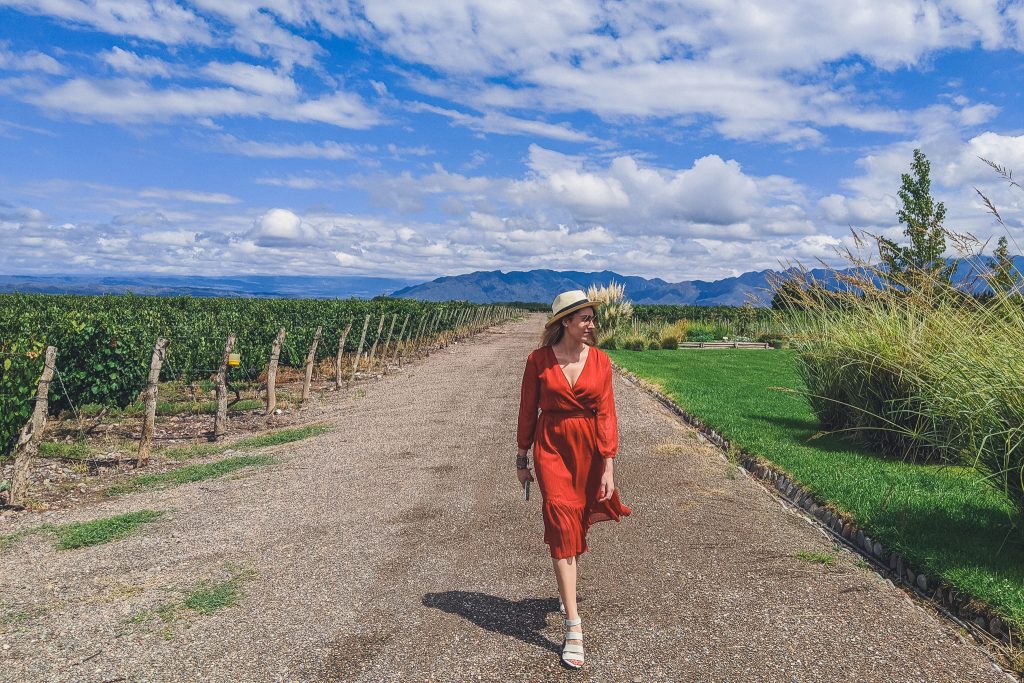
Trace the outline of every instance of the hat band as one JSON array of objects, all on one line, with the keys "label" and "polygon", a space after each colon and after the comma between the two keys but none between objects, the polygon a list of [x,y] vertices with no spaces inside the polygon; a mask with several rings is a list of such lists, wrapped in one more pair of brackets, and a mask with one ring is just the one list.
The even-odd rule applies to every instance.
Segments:
[{"label": "hat band", "polygon": [[553,318],[572,308],[580,305],[589,303],[589,299],[584,299],[561,308],[560,310],[553,314]]}]

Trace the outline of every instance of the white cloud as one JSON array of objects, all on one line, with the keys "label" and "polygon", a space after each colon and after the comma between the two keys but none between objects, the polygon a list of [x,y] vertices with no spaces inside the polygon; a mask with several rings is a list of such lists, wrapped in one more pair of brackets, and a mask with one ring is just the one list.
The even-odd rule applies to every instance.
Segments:
[{"label": "white cloud", "polygon": [[[822,214],[830,222],[864,228],[898,240],[904,239],[896,214],[900,205],[897,195],[901,182],[901,174],[909,173],[913,148],[921,148],[931,164],[932,195],[947,207],[946,227],[959,233],[970,233],[983,242],[1006,232],[994,220],[976,193],[975,187],[992,200],[999,210],[1012,237],[1019,243],[1024,244],[1024,195],[1001,178],[982,159],[987,159],[1011,170],[1024,168],[1024,135],[1016,136],[987,131],[964,140],[947,118],[945,125],[929,125],[918,139],[896,143],[875,150],[856,161],[862,173],[842,181],[847,192],[830,194],[817,202]],[[953,244],[947,241],[947,255],[953,256]]]},{"label": "white cloud", "polygon": [[294,97],[298,95],[298,88],[290,76],[279,74],[265,67],[242,62],[226,63],[214,62],[206,65],[201,71],[210,79],[231,85],[248,92],[285,97]]},{"label": "white cloud", "polygon": [[[344,128],[363,129],[371,127],[382,122],[379,115],[367,107],[357,95],[344,92],[338,92],[315,99],[310,99],[290,105],[288,109],[278,113],[277,117],[289,120],[326,123]],[[292,113],[292,118],[288,118],[287,113],[289,109]]]},{"label": "white cloud", "polygon": [[[685,5],[640,0],[609,5],[595,2],[549,3],[539,1],[508,4],[450,0],[424,6],[413,3],[373,3],[365,8],[364,35],[383,41],[389,50],[412,63],[426,64],[448,78],[411,74],[409,81],[423,92],[491,109],[530,108],[550,112],[590,111],[606,119],[710,115],[719,133],[741,139],[772,139],[798,145],[823,143],[822,126],[845,126],[856,130],[902,132],[910,125],[906,113],[863,104],[855,90],[832,88],[832,65],[855,57],[883,70],[917,65],[932,52],[979,43],[987,49],[1021,46],[1012,15],[994,5],[953,0],[922,5],[918,0],[851,4],[802,1],[751,6],[748,2],[699,0]],[[964,111],[965,122],[979,122],[992,113],[982,108]]]},{"label": "white cloud", "polygon": [[432,173],[419,176],[403,173],[398,175],[352,176],[346,182],[365,189],[378,204],[405,214],[426,210],[436,198],[442,198],[454,216],[468,215],[470,223],[478,221],[480,216],[498,216],[527,219],[532,225],[550,225],[553,221],[584,228],[601,225],[619,234],[666,235],[676,237],[711,235],[747,240],[760,233],[803,234],[815,231],[804,208],[809,205],[799,184],[782,176],[755,177],[744,173],[738,162],[710,155],[695,160],[690,168],[673,169],[643,163],[631,155],[618,156],[603,165],[533,145],[529,147],[528,171],[522,178],[496,178],[455,174],[436,164]]},{"label": "white cloud", "polygon": [[111,50],[100,53],[100,58],[113,70],[133,76],[143,76],[168,78],[178,70],[167,62],[159,58],[150,56],[141,56],[131,51],[115,46]]},{"label": "white cloud", "polygon": [[382,121],[377,113],[365,105],[357,95],[341,92],[326,95],[318,99],[294,100],[290,98],[262,93],[242,92],[233,88],[194,88],[172,87],[157,89],[144,82],[131,79],[95,80],[80,77],[66,81],[50,89],[22,94],[22,99],[49,110],[81,117],[123,123],[136,123],[148,121],[164,121],[180,117],[195,118],[229,116],[265,117],[286,121],[327,123],[338,127],[360,129],[372,127]]},{"label": "white cloud", "polygon": [[450,118],[454,125],[462,126],[485,133],[491,133],[536,136],[572,142],[599,142],[595,138],[574,129],[569,124],[553,124],[542,121],[519,118],[498,112],[488,112],[479,117],[453,110],[417,102],[409,105],[410,110],[418,112],[429,112]]},{"label": "white cloud", "polygon": [[26,13],[51,16],[76,24],[86,25],[110,34],[134,36],[167,44],[193,43],[208,44],[212,41],[206,22],[192,11],[172,1],[164,0],[106,0],[102,2],[90,0],[4,0],[1,4],[9,6]]},{"label": "white cloud", "polygon": [[[21,11],[51,16],[118,35],[130,35],[172,45],[187,43],[229,45],[245,54],[276,61],[276,69],[245,63],[213,63],[200,70],[208,76],[251,94],[273,96],[288,106],[276,108],[245,102],[255,113],[283,120],[327,123],[348,128],[367,128],[381,119],[349,91],[302,100],[290,75],[296,66],[311,67],[329,85],[335,80],[320,61],[327,51],[307,36],[315,32],[370,41],[417,68],[405,71],[409,83],[423,92],[465,104],[483,113],[474,116],[443,105],[413,104],[412,109],[444,115],[456,125],[487,133],[526,135],[573,142],[596,142],[595,137],[570,125],[512,113],[528,109],[555,115],[586,111],[616,123],[638,118],[708,117],[717,132],[739,140],[772,140],[799,147],[824,144],[827,127],[840,126],[863,131],[910,132],[914,113],[866,103],[848,76],[867,64],[883,70],[918,66],[939,50],[982,45],[985,49],[1022,48],[1017,7],[963,0],[822,3],[815,0],[751,4],[744,0],[695,0],[681,5],[651,0],[609,4],[595,1],[484,3],[474,0],[441,0],[426,4],[413,2],[337,3],[320,0],[196,0],[185,7],[167,0],[86,2],[81,0],[3,1]],[[96,84],[91,89],[74,82],[31,100],[52,108],[119,122],[142,119],[138,104],[122,94],[111,106],[74,105],[62,95],[112,95],[117,86]],[[160,91],[134,84],[144,98],[157,100],[161,112],[197,109],[238,116],[227,95],[216,90],[183,88]],[[166,77],[166,65],[115,47],[104,58],[124,74]],[[958,111],[963,126],[980,125],[996,114],[994,106],[982,103]],[[176,94],[221,103],[207,107],[170,102]],[[380,99],[394,98],[385,84],[368,78]]]},{"label": "white cloud", "polygon": [[159,245],[184,247],[194,244],[196,235],[195,231],[181,230],[167,230],[165,231],[154,231],[141,234],[139,238],[142,242]]},{"label": "white cloud", "polygon": [[63,74],[66,70],[64,66],[51,56],[38,51],[17,52],[7,49],[5,42],[0,41],[0,70],[15,71],[36,71],[53,75]]},{"label": "white cloud", "polygon": [[255,222],[253,236],[259,238],[290,240],[298,239],[303,236],[301,218],[289,210],[276,208],[269,211]]},{"label": "white cloud", "polygon": [[147,188],[139,191],[139,196],[152,199],[166,199],[189,202],[216,204],[236,204],[240,202],[239,198],[227,194],[162,188]]},{"label": "white cloud", "polygon": [[519,73],[554,63],[576,61],[583,69],[693,57],[765,71],[808,70],[855,53],[888,69],[917,62],[927,51],[979,41],[990,49],[1014,44],[1014,21],[995,4],[953,1],[922,4],[916,0],[846,4],[798,0],[786,3],[759,3],[753,6],[742,0],[707,0],[670,4],[650,0],[611,5],[585,1],[556,3],[533,0],[511,4],[443,0],[427,5],[412,2],[368,3],[363,12],[368,25],[364,30],[382,38],[393,52],[409,60],[454,73],[486,74]]},{"label": "white cloud", "polygon": [[226,149],[245,156],[268,158],[295,158],[340,160],[357,158],[360,148],[354,145],[327,140],[321,143],[308,142],[298,143],[278,143],[241,140],[229,135],[221,136],[221,141]]},{"label": "white cloud", "polygon": [[[17,248],[0,252],[0,267],[9,272],[31,272],[33,264],[56,259],[90,271],[234,274],[283,271],[330,274],[355,273],[426,278],[483,269],[612,269],[629,274],[663,277],[670,280],[726,277],[749,269],[774,268],[783,254],[798,254],[804,257],[826,253],[833,240],[824,236],[755,235],[756,240],[731,240],[720,227],[705,236],[645,235],[642,239],[605,225],[585,227],[542,220],[533,215],[474,214],[440,223],[313,210],[299,212],[275,207],[255,214],[244,208],[204,205],[196,215],[179,215],[161,208],[120,216],[114,221],[80,221],[63,230],[61,220],[26,207],[16,209],[0,206],[0,233]],[[196,224],[205,225],[203,233],[195,233]]]}]

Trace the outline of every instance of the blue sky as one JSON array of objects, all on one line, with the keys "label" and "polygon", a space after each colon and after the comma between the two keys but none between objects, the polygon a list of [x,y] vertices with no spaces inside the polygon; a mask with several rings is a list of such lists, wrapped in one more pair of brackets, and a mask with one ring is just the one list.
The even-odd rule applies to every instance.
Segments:
[{"label": "blue sky", "polygon": [[837,3],[718,0],[643,2],[409,0],[358,2],[207,0],[178,1],[0,0],[0,273],[103,273],[383,275],[424,278],[482,270],[557,269],[602,270],[673,280],[715,279],[795,261],[840,263],[835,250],[851,246],[850,227],[898,238],[896,192],[916,146],[932,160],[933,192],[948,205],[947,226],[985,240],[1006,233],[981,206],[975,187],[995,201],[1015,243],[1024,245],[1024,194],[999,179],[979,156],[1024,173],[1023,64],[1024,3],[964,0]]}]

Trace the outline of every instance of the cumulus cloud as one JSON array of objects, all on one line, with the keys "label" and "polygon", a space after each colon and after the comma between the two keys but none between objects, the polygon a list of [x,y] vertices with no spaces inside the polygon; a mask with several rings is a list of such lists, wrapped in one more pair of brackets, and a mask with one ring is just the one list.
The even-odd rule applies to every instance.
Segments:
[{"label": "cumulus cloud", "polygon": [[454,214],[494,215],[496,206],[511,216],[529,216],[534,222],[555,221],[586,227],[594,225],[610,226],[624,234],[662,234],[678,236],[710,234],[746,239],[760,231],[782,234],[806,233],[812,229],[803,208],[807,203],[798,183],[779,176],[757,177],[746,174],[738,162],[710,154],[695,160],[690,168],[667,168],[645,163],[630,155],[618,156],[605,163],[595,163],[579,156],[564,154],[531,144],[527,163],[528,171],[522,178],[498,178],[457,174],[436,164],[432,172],[419,176],[403,173],[398,175],[352,176],[347,183],[366,189],[378,204],[407,214],[425,210],[437,196],[443,197],[456,208]]},{"label": "cumulus cloud", "polygon": [[983,161],[988,160],[1011,170],[1024,168],[1024,135],[1016,136],[987,131],[962,140],[954,127],[946,126],[928,128],[918,139],[896,143],[874,150],[856,161],[861,172],[842,181],[847,192],[830,194],[818,200],[818,206],[827,220],[873,231],[893,238],[902,239],[902,226],[898,224],[896,214],[900,205],[896,195],[901,183],[901,175],[910,172],[913,148],[921,148],[931,163],[932,194],[947,207],[946,226],[958,232],[972,234],[983,242],[1004,233],[1004,228],[998,226],[975,190],[983,192],[998,207],[1011,236],[1019,243],[1024,243],[1024,198]]},{"label": "cumulus cloud", "polygon": [[270,210],[258,219],[254,225],[254,230],[250,235],[254,237],[275,240],[295,240],[304,236],[302,229],[302,220],[291,210],[276,208]]}]

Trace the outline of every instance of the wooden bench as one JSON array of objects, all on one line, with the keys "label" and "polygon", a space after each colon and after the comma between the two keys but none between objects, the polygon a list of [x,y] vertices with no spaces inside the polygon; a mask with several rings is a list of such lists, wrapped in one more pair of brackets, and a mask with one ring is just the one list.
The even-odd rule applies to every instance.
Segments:
[{"label": "wooden bench", "polygon": [[717,341],[710,342],[683,342],[679,343],[678,348],[682,349],[687,348],[712,349],[768,349],[772,348],[768,343],[758,342]]}]

